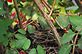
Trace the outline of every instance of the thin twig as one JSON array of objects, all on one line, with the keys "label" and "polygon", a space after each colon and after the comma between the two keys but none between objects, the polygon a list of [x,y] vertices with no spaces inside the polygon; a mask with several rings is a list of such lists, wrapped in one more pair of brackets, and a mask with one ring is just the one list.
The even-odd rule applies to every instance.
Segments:
[{"label": "thin twig", "polygon": [[49,16],[51,16],[53,12],[55,3],[57,2],[54,0],[52,4],[52,7],[50,11]]},{"label": "thin twig", "polygon": [[17,13],[17,17],[19,22],[19,27],[22,28],[22,23],[20,18],[20,14],[17,2],[16,0],[13,0],[15,8]]},{"label": "thin twig", "polygon": [[41,1],[44,6],[46,7],[49,12],[50,12],[51,7],[50,9],[50,7],[45,0],[43,0]]},{"label": "thin twig", "polygon": [[78,33],[77,33],[74,40],[73,45],[73,47],[72,54],[74,54],[76,43],[78,37]]},{"label": "thin twig", "polygon": [[42,3],[47,9],[50,13],[49,12],[49,16],[51,16],[53,11],[53,7],[52,9],[49,4],[44,0],[41,1]]},{"label": "thin twig", "polygon": [[52,8],[48,16],[50,17],[52,15],[53,9],[54,8]]},{"label": "thin twig", "polygon": [[38,0],[34,0],[34,1],[38,7],[41,12],[43,16],[44,17],[51,28],[54,34],[54,36],[56,39],[59,46],[61,46],[60,42],[60,38],[55,26],[53,24],[51,21],[49,16],[47,16],[49,15],[44,12],[42,2],[41,4]]},{"label": "thin twig", "polygon": [[61,25],[60,24],[57,20],[58,19],[55,19],[56,23],[60,26],[61,29],[63,29],[65,28]]}]

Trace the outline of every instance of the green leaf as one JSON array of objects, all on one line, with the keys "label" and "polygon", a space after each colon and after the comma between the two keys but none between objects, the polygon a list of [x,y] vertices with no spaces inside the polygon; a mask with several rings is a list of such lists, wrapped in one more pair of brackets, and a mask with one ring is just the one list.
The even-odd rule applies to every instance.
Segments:
[{"label": "green leaf", "polygon": [[18,51],[15,49],[6,49],[6,53],[4,54],[18,54]]},{"label": "green leaf", "polygon": [[7,36],[0,36],[0,43],[4,45],[5,46],[9,45],[8,44],[8,40],[9,41]]},{"label": "green leaf", "polygon": [[[0,19],[0,43],[1,43],[5,46],[9,45],[8,44],[8,39],[7,32],[6,32],[8,28],[8,27],[12,22],[12,20],[5,18],[7,19]],[[4,34],[5,34],[5,35],[4,36]]]},{"label": "green leaf", "polygon": [[67,7],[66,10],[76,10],[80,7],[76,6],[70,6],[72,7]]},{"label": "green leaf", "polygon": [[82,26],[78,26],[74,29],[79,32],[80,35],[82,35]]},{"label": "green leaf", "polygon": [[26,50],[30,47],[31,43],[32,42],[28,39],[20,39],[16,40],[11,41],[10,45],[11,47],[12,48],[16,48],[17,49],[21,48],[25,50]]},{"label": "green leaf", "polygon": [[16,41],[16,39],[12,41],[11,42],[10,44],[11,48],[18,48],[16,49],[21,48],[25,50],[26,50],[30,47],[31,43],[32,42],[23,35],[21,34],[17,34],[14,36],[18,39]]},{"label": "green leaf", "polygon": [[63,44],[64,44],[70,41],[71,41],[75,34],[76,33],[72,32],[72,30],[69,30],[67,34],[66,32],[60,40],[62,45]]},{"label": "green leaf", "polygon": [[31,44],[30,40],[25,37],[25,36],[21,34],[17,34],[14,36],[18,39],[17,40],[13,40],[11,43],[11,47],[14,48],[19,48],[28,49],[30,44]]},{"label": "green leaf", "polygon": [[54,0],[48,0],[48,2],[51,6]]},{"label": "green leaf", "polygon": [[30,7],[22,8],[22,12],[26,14],[27,16],[31,17],[32,13],[30,12],[34,9],[33,8],[32,6],[28,6]]},{"label": "green leaf", "polygon": [[31,43],[32,42],[28,39],[26,39],[25,38],[24,43],[22,48],[25,50],[26,50],[30,47]]},{"label": "green leaf", "polygon": [[27,39],[24,35],[20,34],[16,34],[15,37],[18,39]]},{"label": "green leaf", "polygon": [[61,47],[58,53],[59,54],[69,54],[71,49],[71,46],[73,45],[65,44],[62,46]]},{"label": "green leaf", "polygon": [[34,11],[32,18],[32,20],[37,20],[38,18],[38,14],[35,12]]},{"label": "green leaf", "polygon": [[43,29],[45,29],[45,30],[49,28],[49,26],[45,20],[42,16],[39,16],[38,21]]},{"label": "green leaf", "polygon": [[45,6],[43,10],[45,11],[43,12],[49,13],[46,7]]},{"label": "green leaf", "polygon": [[60,18],[63,13],[64,15],[62,16],[67,18],[67,16],[64,16],[66,13],[65,7],[61,7],[60,11],[59,11],[61,15],[60,14]]},{"label": "green leaf", "polygon": [[17,48],[15,49],[21,48],[22,48],[22,47],[24,43],[24,41],[20,39],[21,40],[15,40],[11,41],[10,45],[12,49],[13,48]]},{"label": "green leaf", "polygon": [[16,48],[22,48],[24,44],[25,40],[24,42],[24,39],[20,39],[16,41]]},{"label": "green leaf", "polygon": [[38,45],[37,48],[37,50],[38,54],[46,54],[46,53],[42,46]]},{"label": "green leaf", "polygon": [[82,37],[78,40],[78,44],[77,44],[80,49],[82,49]]},{"label": "green leaf", "polygon": [[58,22],[59,26],[66,27],[68,27],[66,26],[70,23],[69,22],[68,16],[61,16],[63,15],[59,16],[57,19],[57,24]]},{"label": "green leaf", "polygon": [[35,28],[31,25],[27,25],[28,31],[30,34],[35,32]]},{"label": "green leaf", "polygon": [[60,1],[61,0],[56,0],[56,5],[58,5]]},{"label": "green leaf", "polygon": [[[54,0],[48,0],[48,2],[51,6],[53,4]],[[57,4],[61,1],[60,0],[56,0],[56,4],[59,5]]]},{"label": "green leaf", "polygon": [[75,28],[77,31],[81,31],[82,30],[82,26],[78,26]]},{"label": "green leaf", "polygon": [[5,18],[7,19],[1,19],[0,22],[0,36],[1,36],[6,33],[6,29],[7,30],[9,25],[13,22],[12,20]]},{"label": "green leaf", "polygon": [[79,34],[82,35],[82,29]]},{"label": "green leaf", "polygon": [[34,48],[32,48],[29,53],[30,54],[37,54],[36,51],[36,49]]},{"label": "green leaf", "polygon": [[71,25],[78,26],[82,26],[82,16],[69,16],[70,22],[73,24]]},{"label": "green leaf", "polygon": [[10,43],[10,47],[12,48],[16,48],[16,41],[18,40],[12,40]]},{"label": "green leaf", "polygon": [[19,29],[18,32],[22,34],[26,34],[26,31],[22,29]]}]

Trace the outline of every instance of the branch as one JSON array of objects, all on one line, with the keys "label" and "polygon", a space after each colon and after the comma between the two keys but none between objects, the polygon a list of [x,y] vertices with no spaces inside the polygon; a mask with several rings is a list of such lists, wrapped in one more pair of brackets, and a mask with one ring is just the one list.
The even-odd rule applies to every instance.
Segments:
[{"label": "branch", "polygon": [[[44,0],[41,0],[42,4],[46,7],[49,12],[50,12],[49,15],[50,17],[52,14],[54,6],[53,8]],[[54,1],[53,4],[54,5]]]},{"label": "branch", "polygon": [[48,17],[48,13],[47,15],[43,10],[43,7],[42,2],[41,4],[38,0],[34,0],[34,1],[38,7],[41,12],[43,16],[44,17],[51,28],[52,32],[53,30],[54,36],[56,39],[59,46],[61,45],[60,42],[60,38],[55,26],[53,24],[51,21],[49,15]]},{"label": "branch", "polygon": [[73,47],[72,54],[74,54],[75,49],[76,45],[76,43],[78,36],[79,33],[77,33],[74,40],[73,45]]},{"label": "branch", "polygon": [[42,4],[46,7],[49,12],[50,12],[51,7],[49,5],[45,0],[41,0]]},{"label": "branch", "polygon": [[15,8],[17,13],[17,17],[19,22],[19,27],[22,28],[22,21],[21,23],[20,15],[17,2],[16,0],[13,0]]}]

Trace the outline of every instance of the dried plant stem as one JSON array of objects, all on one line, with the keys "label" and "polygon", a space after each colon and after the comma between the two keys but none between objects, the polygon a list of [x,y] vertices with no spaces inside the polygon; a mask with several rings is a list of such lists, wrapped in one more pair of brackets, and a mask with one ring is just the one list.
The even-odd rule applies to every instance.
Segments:
[{"label": "dried plant stem", "polygon": [[77,33],[74,40],[73,45],[73,47],[72,54],[74,54],[76,43],[78,37],[78,33]]},{"label": "dried plant stem", "polygon": [[44,6],[46,7],[49,12],[50,12],[50,8],[51,9],[47,2],[44,0],[41,1]]},{"label": "dried plant stem", "polygon": [[54,34],[54,36],[56,39],[59,46],[61,45],[60,42],[60,38],[55,26],[53,24],[51,21],[49,16],[47,16],[49,15],[44,12],[42,2],[41,4],[38,0],[34,0],[34,1],[38,7],[41,12],[43,16],[44,17],[51,28]]},{"label": "dried plant stem", "polygon": [[51,16],[53,11],[53,7],[52,9],[51,6],[44,0],[41,1],[42,3],[47,9],[50,13],[49,12],[49,16]]},{"label": "dried plant stem", "polygon": [[17,13],[17,17],[19,21],[19,27],[22,28],[22,23],[20,17],[20,13],[18,7],[17,1],[15,0],[13,0],[15,8]]}]

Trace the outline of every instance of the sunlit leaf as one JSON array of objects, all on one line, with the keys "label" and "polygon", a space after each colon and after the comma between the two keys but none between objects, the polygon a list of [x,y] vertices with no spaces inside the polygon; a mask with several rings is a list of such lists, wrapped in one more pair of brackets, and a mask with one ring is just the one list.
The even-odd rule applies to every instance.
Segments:
[{"label": "sunlit leaf", "polygon": [[59,54],[69,54],[71,49],[71,45],[67,44],[64,44],[60,49],[58,53]]},{"label": "sunlit leaf", "polygon": [[22,29],[19,29],[18,32],[22,34],[26,34],[26,31]]},{"label": "sunlit leaf", "polygon": [[78,44],[77,44],[80,49],[82,49],[82,37],[78,40]]},{"label": "sunlit leaf", "polygon": [[34,11],[32,18],[32,20],[37,20],[38,18],[38,14],[35,12]]},{"label": "sunlit leaf", "polygon": [[24,43],[24,41],[20,39],[21,40],[13,40],[10,44],[11,48],[16,48],[17,49],[22,48],[22,47]]},{"label": "sunlit leaf", "polygon": [[80,32],[80,35],[82,35],[82,29]]},{"label": "sunlit leaf", "polygon": [[34,48],[32,48],[29,53],[30,54],[37,54],[36,51],[36,49]]},{"label": "sunlit leaf", "polygon": [[19,49],[20,48],[26,50],[30,47],[31,43],[32,42],[28,39],[20,39],[16,40],[13,40],[10,44],[11,48],[14,48]]},{"label": "sunlit leaf", "polygon": [[21,47],[25,50],[26,50],[30,47],[31,43],[32,42],[28,39],[24,39],[23,41],[24,41],[23,47]]},{"label": "sunlit leaf", "polygon": [[16,48],[16,41],[18,40],[12,40],[10,44],[11,49],[12,48]]},{"label": "sunlit leaf", "polygon": [[18,39],[25,39],[27,38],[23,35],[21,34],[17,34],[14,36]]},{"label": "sunlit leaf", "polygon": [[78,26],[82,26],[82,16],[69,16],[70,21],[72,24],[73,25]]},{"label": "sunlit leaf", "polygon": [[42,28],[46,30],[47,28],[48,30],[49,26],[45,20],[42,16],[39,16],[38,20]]},{"label": "sunlit leaf", "polygon": [[58,22],[59,26],[66,27],[68,27],[66,26],[70,23],[69,22],[68,16],[59,16],[57,19],[57,24]]},{"label": "sunlit leaf", "polygon": [[16,34],[15,37],[16,38],[18,39],[12,40],[10,44],[11,48],[15,48],[19,49],[20,48],[26,50],[30,47],[31,43],[32,42],[23,35],[21,34]]},{"label": "sunlit leaf", "polygon": [[75,34],[76,33],[72,32],[72,30],[69,30],[67,34],[66,32],[63,36],[62,38],[61,36],[61,44],[64,44],[72,40]]},{"label": "sunlit leaf", "polygon": [[37,48],[37,50],[38,54],[46,54],[46,53],[42,46],[38,45]]},{"label": "sunlit leaf", "polygon": [[[61,15],[64,15],[66,14],[65,8],[63,7],[61,7],[60,12]],[[67,18],[66,15],[65,17]],[[63,16],[63,17],[64,17],[65,16]]]},{"label": "sunlit leaf", "polygon": [[35,32],[35,28],[31,25],[27,25],[28,31],[30,34]]},{"label": "sunlit leaf", "polygon": [[77,26],[75,29],[75,30],[80,31],[82,31],[82,26]]},{"label": "sunlit leaf", "polygon": [[80,7],[76,6],[70,6],[72,7],[67,7],[66,10],[76,10]]}]

